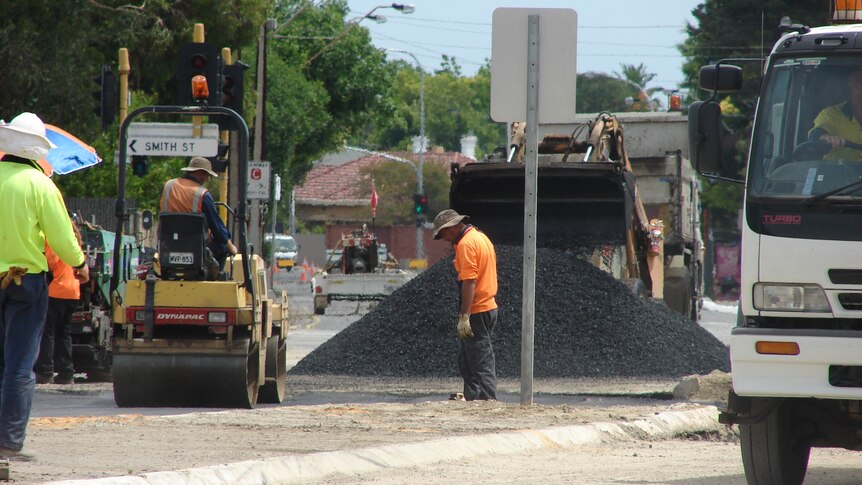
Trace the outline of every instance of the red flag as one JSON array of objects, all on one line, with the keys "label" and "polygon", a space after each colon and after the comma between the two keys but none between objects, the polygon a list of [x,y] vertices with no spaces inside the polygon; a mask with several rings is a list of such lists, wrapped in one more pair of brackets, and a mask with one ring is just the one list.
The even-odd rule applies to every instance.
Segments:
[{"label": "red flag", "polygon": [[374,181],[372,176],[372,183],[371,198],[370,202],[372,217],[376,217],[376,211],[378,203],[378,198]]}]

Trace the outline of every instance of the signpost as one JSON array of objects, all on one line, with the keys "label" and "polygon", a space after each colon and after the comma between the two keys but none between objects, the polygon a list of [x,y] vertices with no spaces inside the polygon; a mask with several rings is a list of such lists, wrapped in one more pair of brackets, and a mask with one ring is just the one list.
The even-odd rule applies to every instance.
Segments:
[{"label": "signpost", "polygon": [[162,156],[192,156],[213,157],[218,154],[219,136],[218,125],[213,123],[202,125],[202,137],[193,137],[193,125],[189,123],[141,123],[131,123],[128,129],[127,146],[127,155]]}]

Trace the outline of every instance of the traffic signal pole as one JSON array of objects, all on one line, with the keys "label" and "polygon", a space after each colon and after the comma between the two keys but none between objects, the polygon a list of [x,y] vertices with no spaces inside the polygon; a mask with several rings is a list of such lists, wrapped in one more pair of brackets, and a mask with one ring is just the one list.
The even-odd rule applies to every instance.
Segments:
[{"label": "traffic signal pole", "polygon": [[[228,201],[228,195],[229,179],[231,172],[229,163],[219,178],[219,201],[226,204]],[[223,48],[221,52],[222,61],[225,66],[233,64],[231,52],[230,48]],[[226,130],[219,131],[220,143],[227,145],[230,141],[230,132]],[[227,215],[228,215],[227,208],[222,205],[218,205],[219,216],[226,225],[228,224]]]}]

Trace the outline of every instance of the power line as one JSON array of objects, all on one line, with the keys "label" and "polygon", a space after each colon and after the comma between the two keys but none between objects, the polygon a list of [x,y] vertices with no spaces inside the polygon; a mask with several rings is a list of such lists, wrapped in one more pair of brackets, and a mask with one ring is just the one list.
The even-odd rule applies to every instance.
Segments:
[{"label": "power line", "polygon": [[[443,19],[439,19],[412,16],[392,20],[396,22],[411,23],[420,23],[424,22],[462,25],[485,26],[492,26],[492,22],[473,22]],[[685,24],[674,24],[670,25],[582,25],[577,26],[578,29],[659,29],[678,28],[685,27]]]}]

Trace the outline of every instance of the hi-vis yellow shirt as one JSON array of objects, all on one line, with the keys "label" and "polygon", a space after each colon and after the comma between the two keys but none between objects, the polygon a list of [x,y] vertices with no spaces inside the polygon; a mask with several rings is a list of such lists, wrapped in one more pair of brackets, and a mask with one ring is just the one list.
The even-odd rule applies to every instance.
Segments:
[{"label": "hi-vis yellow shirt", "polygon": [[[823,109],[814,120],[814,128],[821,128],[831,135],[836,135],[841,137],[850,142],[862,144],[862,129],[859,122],[853,118],[852,110],[849,111],[851,113],[848,117],[848,108],[847,103],[841,103]],[[862,151],[845,147],[834,148],[823,157],[827,160],[862,160]]]},{"label": "hi-vis yellow shirt", "polygon": [[34,166],[10,161],[0,161],[0,272],[6,272],[10,266],[22,266],[28,268],[28,273],[38,273],[48,271],[48,266],[44,252],[46,240],[62,260],[71,266],[80,266],[84,261],[84,256],[73,231],[70,219],[60,192],[51,179]]}]

